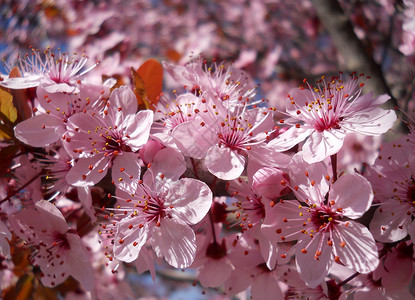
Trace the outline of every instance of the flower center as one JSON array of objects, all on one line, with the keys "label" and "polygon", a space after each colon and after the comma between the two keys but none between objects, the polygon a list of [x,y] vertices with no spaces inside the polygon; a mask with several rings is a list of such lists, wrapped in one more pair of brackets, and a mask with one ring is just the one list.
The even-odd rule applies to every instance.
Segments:
[{"label": "flower center", "polygon": [[129,152],[131,151],[131,148],[125,144],[121,137],[121,135],[115,132],[112,132],[111,135],[104,136],[105,142],[104,141],[105,145],[103,149],[105,152],[104,156],[113,155],[118,155],[118,154],[126,151]]},{"label": "flower center", "polygon": [[340,125],[338,123],[339,120],[335,119],[320,118],[318,121],[317,119],[314,125],[314,129],[320,132],[325,131],[323,130],[328,130],[332,128],[336,129],[340,129]]},{"label": "flower center", "polygon": [[65,233],[53,232],[53,246],[60,250],[68,250],[71,248],[69,242]]},{"label": "flower center", "polygon": [[311,216],[311,221],[317,231],[325,228],[329,228],[333,223],[333,221],[337,220],[339,216],[328,207],[322,206],[324,207],[318,207],[314,210],[312,211]]},{"label": "flower center", "polygon": [[[224,145],[232,150],[241,150],[246,142],[246,128],[243,127],[240,121],[241,117],[237,118],[238,117],[233,117],[229,119],[231,120],[226,119],[221,123],[221,127],[218,136],[220,140],[220,143]],[[249,131],[250,124],[246,124]]]},{"label": "flower center", "polygon": [[222,258],[226,256],[227,252],[226,246],[225,244],[225,240],[222,240],[222,243],[220,244],[216,242],[214,242],[208,245],[206,252],[206,256],[217,260]]}]

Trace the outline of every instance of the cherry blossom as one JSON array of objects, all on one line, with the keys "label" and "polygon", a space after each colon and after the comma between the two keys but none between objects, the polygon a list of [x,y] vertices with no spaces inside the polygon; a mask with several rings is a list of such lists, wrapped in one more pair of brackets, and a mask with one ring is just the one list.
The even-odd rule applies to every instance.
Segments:
[{"label": "cherry blossom", "polygon": [[[384,145],[373,167],[369,169],[368,178],[372,184],[375,194],[375,200],[380,202],[379,208],[376,210],[370,225],[371,232],[377,241],[390,243],[398,241],[410,234],[412,241],[415,237],[415,224],[413,218],[415,213],[414,198],[415,187],[414,176],[415,172],[414,168],[415,158],[413,151],[413,145],[408,137],[403,137],[393,142]],[[408,149],[408,151],[403,150],[402,148]]]},{"label": "cherry blossom", "polygon": [[[76,159],[73,167],[69,172],[66,177],[69,183],[78,186],[95,184],[105,176],[112,162],[131,160],[139,160],[133,152],[138,150],[145,145],[149,137],[150,128],[153,121],[153,112],[149,110],[145,110],[137,112],[137,101],[133,92],[128,87],[124,86],[113,91],[106,105],[105,111],[89,110],[72,115],[68,120],[67,127],[67,132],[62,136],[64,148]],[[113,178],[115,181],[119,178]]]},{"label": "cherry blossom", "polygon": [[33,264],[39,266],[43,274],[41,277],[42,283],[46,286],[53,287],[61,283],[70,275],[80,282],[85,289],[90,290],[94,283],[94,276],[88,252],[79,236],[70,229],[60,211],[54,205],[49,202],[43,200],[36,203],[35,209],[25,209],[14,215],[10,221],[14,232],[27,242],[29,246],[35,247],[37,251],[33,256]]},{"label": "cherry blossom", "polygon": [[[368,210],[372,202],[373,194],[370,184],[365,178],[357,174],[348,174],[341,177],[328,190],[327,187],[318,183],[319,177],[324,177],[324,173],[315,179],[306,176],[308,189],[299,188],[291,177],[294,192],[298,200],[287,200],[281,201],[272,207],[266,206],[265,218],[262,227],[262,232],[268,239],[283,242],[298,240],[297,244],[291,249],[295,252],[297,269],[301,277],[309,287],[314,288],[328,275],[330,266],[333,261],[344,265],[361,273],[368,273],[374,270],[379,263],[376,245],[374,240],[368,229],[359,223],[351,220],[359,218]],[[307,191],[313,190],[314,194]],[[314,272],[309,272],[311,267]],[[283,253],[282,257],[288,256]]]},{"label": "cherry blossom", "polygon": [[269,134],[273,131],[272,113],[256,108],[248,110],[246,106],[240,107],[233,112],[233,109],[227,109],[227,104],[232,106],[232,102],[226,102],[222,103],[212,99],[212,102],[207,102],[207,112],[192,121],[183,123],[177,126],[172,133],[177,146],[183,154],[198,159],[205,158],[205,164],[208,170],[220,179],[229,180],[235,179],[241,175],[245,167],[246,162],[246,158],[254,160],[263,165],[282,166],[286,166],[290,159],[287,155],[277,152],[267,142],[269,138]]},{"label": "cherry blossom", "polygon": [[[49,48],[45,50],[42,57],[40,50],[32,48],[30,53],[28,53],[22,57],[18,57],[16,65],[17,63],[21,77],[12,78],[6,75],[0,75],[4,79],[0,81],[0,85],[7,88],[18,89],[24,89],[38,86],[42,80],[46,80],[61,85],[59,89],[61,92],[70,87],[67,85],[72,85],[83,75],[93,68],[95,65],[81,72],[88,60],[88,59],[84,53],[78,58],[76,53],[72,56],[59,51],[57,55]],[[9,72],[11,71],[11,67],[7,66]]]},{"label": "cherry blossom", "polygon": [[[17,138],[27,144],[36,147],[43,147],[55,142],[60,139],[62,135],[66,132],[68,119],[78,112],[82,112],[94,108],[99,110],[103,109],[104,101],[109,94],[109,87],[104,85],[103,86],[88,84],[83,84],[77,85],[77,88],[69,86],[63,94],[62,91],[56,91],[56,83],[48,87],[42,83],[37,87],[37,97],[39,105],[32,110],[37,114],[32,117],[20,123],[14,128],[14,132]],[[79,92],[75,92],[79,89]]]},{"label": "cherry blossom", "polygon": [[372,93],[361,96],[362,88],[364,84],[357,75],[353,74],[347,82],[340,77],[333,77],[329,82],[322,78],[315,87],[308,85],[308,90],[304,87],[291,90],[287,97],[289,102],[287,109],[288,119],[280,122],[293,126],[269,143],[281,151],[288,150],[308,137],[302,148],[304,160],[310,163],[321,161],[328,157],[337,153],[341,148],[347,134],[354,132],[371,136],[381,135],[391,128],[396,119],[396,114],[391,110],[385,110],[379,107],[391,97],[385,95],[374,98]]},{"label": "cherry blossom", "polygon": [[[126,185],[120,185],[117,197],[119,203],[117,211],[123,218],[117,222],[117,233],[115,238],[114,249],[115,257],[123,261],[130,262],[136,260],[142,248],[148,240],[158,257],[164,257],[169,264],[177,268],[188,267],[194,260],[196,252],[196,245],[195,234],[190,226],[200,222],[208,211],[212,202],[212,193],[205,183],[195,179],[187,178],[178,179],[185,169],[184,160],[178,152],[169,147],[158,152],[151,166],[144,175],[143,180],[138,182],[138,184],[128,181],[129,176],[124,176]],[[129,162],[121,173],[133,174],[140,167]],[[123,215],[125,210],[127,214]]]}]

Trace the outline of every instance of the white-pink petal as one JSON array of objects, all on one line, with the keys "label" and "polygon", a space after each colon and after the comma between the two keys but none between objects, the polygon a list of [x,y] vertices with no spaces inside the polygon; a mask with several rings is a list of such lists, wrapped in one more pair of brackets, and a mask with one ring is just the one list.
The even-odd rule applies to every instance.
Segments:
[{"label": "white-pink petal", "polygon": [[253,282],[251,286],[251,295],[253,300],[260,299],[269,299],[271,298],[276,300],[280,299],[284,299],[279,283],[277,279],[273,274],[269,272],[265,272],[257,276]]},{"label": "white-pink petal", "polygon": [[182,123],[178,125],[173,129],[172,134],[174,141],[179,149],[183,154],[183,155],[195,158],[200,159],[204,158],[208,150],[213,144],[217,142],[218,138],[216,135],[214,135],[207,125],[203,126],[199,124],[203,123],[201,118],[196,118],[195,120],[187,122]]},{"label": "white-pink petal", "polygon": [[199,269],[198,279],[203,287],[218,287],[222,285],[230,276],[233,269],[233,267],[228,259],[225,258],[221,259],[215,259],[211,258]]},{"label": "white-pink petal", "polygon": [[227,147],[222,147],[215,145],[208,150],[205,160],[205,164],[208,170],[214,175],[221,179],[226,180],[232,180],[237,178],[241,175],[244,170],[245,166],[245,156],[241,155]]},{"label": "white-pink petal", "polygon": [[178,218],[187,223],[193,225],[201,221],[208,212],[212,204],[212,193],[209,187],[204,182],[190,178],[183,178],[178,181],[171,183],[169,187],[168,194],[166,197],[168,204],[173,206],[174,213]]},{"label": "white-pink petal", "polygon": [[116,186],[129,194],[134,194],[137,189],[140,178],[141,170],[140,163],[136,153],[128,152],[123,152],[114,159],[112,167],[112,177],[114,181]]},{"label": "white-pink petal", "polygon": [[122,86],[113,90],[110,96],[109,102],[108,112],[108,116],[111,116],[112,120],[118,127],[122,125],[124,120],[124,117],[128,115],[132,115],[136,113],[138,107],[137,103],[137,99],[133,91],[127,86]]},{"label": "white-pink petal", "polygon": [[196,240],[194,231],[184,222],[176,218],[172,219],[166,218],[160,219],[160,226],[154,226],[152,234],[151,245],[158,256],[163,256],[167,262],[167,263],[176,268],[185,268],[189,267],[195,258],[196,250]]},{"label": "white-pink petal", "polygon": [[302,150],[304,160],[309,163],[313,163],[321,161],[330,156],[337,153],[341,148],[343,144],[343,141],[346,135],[345,132],[334,129],[329,130],[320,131],[314,131],[304,144]]},{"label": "white-pink petal", "polygon": [[329,201],[335,200],[334,209],[343,209],[344,215],[352,219],[356,219],[362,216],[371,206],[373,198],[373,192],[370,183],[362,176],[358,174],[347,174],[340,177],[333,185],[329,194]]},{"label": "white-pink petal", "polygon": [[132,151],[137,151],[146,144],[149,138],[150,130],[153,121],[154,113],[150,110],[143,110],[135,114],[130,116],[124,125],[126,127],[124,133],[129,136],[128,140],[127,140],[126,144],[131,147]]},{"label": "white-pink petal", "polygon": [[80,158],[76,161],[74,165],[69,171],[66,176],[66,179],[68,183],[74,186],[91,186],[99,182],[106,174],[110,163],[110,159],[104,156],[99,156],[97,155],[92,157]]},{"label": "white-pink petal", "polygon": [[[339,256],[340,260],[345,266],[354,270],[360,273],[364,273],[365,274],[375,270],[379,263],[377,247],[374,238],[366,227],[359,223],[353,221],[349,221],[346,226],[345,224],[336,226],[342,237],[342,239],[339,238],[338,234],[334,233],[333,236],[333,244],[335,255]],[[342,242],[346,244],[342,247]]]},{"label": "white-pink petal", "polygon": [[313,130],[314,129],[306,129],[302,127],[298,128],[294,126],[293,126],[269,142],[268,145],[276,149],[276,151],[282,152],[290,149],[307,138],[308,136],[312,134]]},{"label": "white-pink petal", "polygon": [[[312,239],[306,234],[296,245],[296,265],[300,276],[309,287],[314,288],[320,284],[328,274],[332,261],[332,249],[326,244],[325,237],[321,237],[322,233],[317,233]],[[316,260],[316,252],[317,250],[321,251],[321,256],[320,254]],[[323,238],[321,249],[318,249],[322,238]]]},{"label": "white-pink petal", "polygon": [[137,219],[125,219],[119,223],[115,239],[114,248],[114,257],[122,261],[129,262],[136,260],[139,254],[141,249],[146,242],[148,237],[149,232],[151,229],[152,225],[145,224],[143,219],[143,227],[136,226],[130,229],[130,226],[134,220],[134,224],[138,224]]},{"label": "white-pink petal", "polygon": [[67,254],[65,263],[66,263],[68,271],[87,291],[91,291],[94,286],[94,270],[89,259],[89,254],[86,248],[82,243],[82,241],[78,235],[69,233],[66,236],[66,237],[70,246],[70,250]]},{"label": "white-pink petal", "polygon": [[396,113],[392,110],[385,110],[381,108],[371,108],[365,111],[362,111],[349,117],[345,118],[341,125],[345,130],[352,131],[367,135],[380,135],[384,133],[390,129],[393,125],[397,118]]},{"label": "white-pink petal", "polygon": [[46,114],[41,114],[23,121],[16,125],[14,129],[15,136],[21,141],[26,144],[30,145],[34,147],[44,147],[48,145],[57,141],[65,131],[65,127],[63,121],[54,116]]}]

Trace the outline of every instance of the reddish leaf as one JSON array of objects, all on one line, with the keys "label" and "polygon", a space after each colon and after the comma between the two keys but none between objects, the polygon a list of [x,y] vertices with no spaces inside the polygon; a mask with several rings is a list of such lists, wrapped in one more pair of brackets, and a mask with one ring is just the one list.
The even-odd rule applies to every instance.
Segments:
[{"label": "reddish leaf", "polygon": [[150,109],[154,110],[157,103],[160,95],[162,91],[163,75],[163,70],[162,66],[159,62],[154,59],[148,59],[136,72],[133,68],[131,69],[132,73],[134,92],[136,95],[139,107],[139,109]]},{"label": "reddish leaf", "polygon": [[[27,119],[31,117],[32,115],[32,111],[30,107],[28,102],[26,89],[11,89],[10,93],[12,94],[14,107],[16,108],[18,113],[18,117],[17,121],[19,122]],[[20,72],[18,68],[14,67],[10,72],[9,77],[12,78],[17,78],[22,77]]]}]

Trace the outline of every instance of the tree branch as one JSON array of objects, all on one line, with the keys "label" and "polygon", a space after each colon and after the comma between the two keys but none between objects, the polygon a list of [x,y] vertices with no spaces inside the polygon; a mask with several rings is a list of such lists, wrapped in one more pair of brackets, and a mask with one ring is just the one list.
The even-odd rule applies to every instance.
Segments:
[{"label": "tree branch", "polygon": [[344,60],[344,66],[347,70],[365,74],[372,77],[366,84],[367,89],[373,91],[375,95],[387,94],[392,97],[384,106],[384,108],[392,109],[399,105],[393,96],[390,89],[387,84],[380,66],[367,51],[360,39],[355,34],[353,26],[351,22],[340,5],[337,0],[311,0],[317,12],[317,15],[329,34],[339,52]]}]

